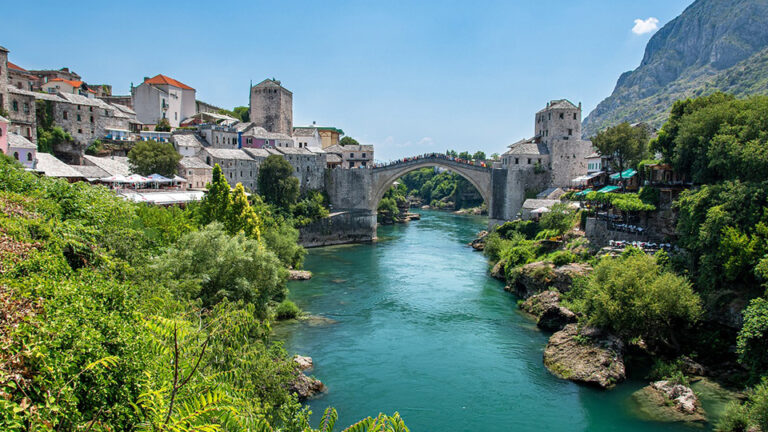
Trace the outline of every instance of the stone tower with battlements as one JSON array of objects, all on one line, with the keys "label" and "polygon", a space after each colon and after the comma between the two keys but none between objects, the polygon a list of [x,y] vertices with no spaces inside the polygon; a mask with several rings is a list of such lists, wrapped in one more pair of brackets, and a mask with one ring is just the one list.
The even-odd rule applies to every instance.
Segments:
[{"label": "stone tower with battlements", "polygon": [[592,152],[592,143],[581,139],[581,103],[577,106],[565,99],[550,101],[545,108],[536,113],[535,126],[536,138],[548,148],[551,173],[550,186],[565,187],[571,186],[571,180],[587,173],[586,157]]},{"label": "stone tower with battlements", "polygon": [[292,102],[292,92],[283,87],[280,81],[273,79],[267,79],[250,88],[250,97],[249,101],[250,115],[250,121],[270,132],[286,134],[291,137],[293,129]]}]

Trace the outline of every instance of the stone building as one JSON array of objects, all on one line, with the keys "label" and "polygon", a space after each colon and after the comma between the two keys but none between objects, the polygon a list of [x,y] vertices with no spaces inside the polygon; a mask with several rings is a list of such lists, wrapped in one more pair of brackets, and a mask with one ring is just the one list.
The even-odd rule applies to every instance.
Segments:
[{"label": "stone building", "polygon": [[179,175],[185,178],[188,181],[186,185],[188,189],[192,189],[201,190],[206,189],[207,185],[212,181],[212,167],[204,162],[198,157],[183,157],[179,163]]},{"label": "stone building", "polygon": [[42,85],[54,79],[59,79],[71,81],[82,81],[82,77],[67,67],[64,67],[58,70],[28,70],[29,74],[37,77],[37,81],[35,82],[34,91],[39,91],[42,89]]},{"label": "stone building", "polygon": [[184,132],[177,131],[172,134],[171,139],[178,153],[184,157],[196,157],[202,150],[202,144],[196,135],[193,131],[182,131]]},{"label": "stone building", "polygon": [[270,132],[261,127],[253,125],[240,133],[240,140],[242,148],[286,148],[294,146],[294,141],[291,136],[281,133]]},{"label": "stone building", "polygon": [[248,190],[255,191],[257,187],[258,162],[242,150],[238,149],[210,148],[204,148],[200,155],[206,164],[212,167],[216,164],[220,166],[225,177],[233,188],[237,183],[241,183]]},{"label": "stone building", "polygon": [[8,92],[9,82],[8,59],[8,50],[0,45],[0,111],[9,111],[9,96]]},{"label": "stone building", "polygon": [[19,89],[31,91],[35,88],[38,78],[32,75],[30,75],[28,71],[8,61],[7,64],[7,68],[9,84],[10,85]]},{"label": "stone building", "polygon": [[304,192],[308,190],[321,189],[324,185],[324,176],[326,163],[324,154],[315,153],[305,148],[291,147],[286,148],[280,148],[274,149],[282,154],[285,159],[289,162],[294,169],[292,174],[299,179],[300,190]]},{"label": "stone building", "polygon": [[9,127],[10,121],[4,117],[0,116],[0,150],[3,154],[8,155],[8,139]]},{"label": "stone building", "polygon": [[42,91],[51,94],[65,93],[70,94],[77,94],[89,97],[95,97],[94,92],[89,92],[83,81],[66,80],[61,78],[54,78],[43,84],[41,86]]},{"label": "stone building", "polygon": [[537,174],[546,173],[550,176],[546,186],[559,187],[570,187],[572,179],[583,176],[587,173],[586,157],[592,153],[592,143],[581,139],[581,103],[577,106],[565,99],[550,101],[545,108],[535,114],[535,137],[519,141],[509,146],[509,150],[502,155],[502,165],[508,169],[517,170],[531,170]]},{"label": "stone building", "polygon": [[172,127],[178,127],[183,120],[196,114],[196,108],[195,89],[170,77],[159,74],[151,78],[145,77],[143,83],[136,87],[132,88],[132,108],[136,113],[138,121],[144,124],[156,124],[163,119],[167,119]]},{"label": "stone building", "polygon": [[320,150],[323,148],[322,139],[317,128],[312,128],[300,127],[298,128],[294,128],[293,133],[293,138],[295,147],[302,148],[307,148],[313,150]]},{"label": "stone building", "polygon": [[338,128],[330,126],[318,126],[314,121],[313,124],[309,126],[302,126],[294,128],[294,135],[304,136],[313,132],[311,131],[317,132],[320,138],[321,144],[321,148],[325,149],[339,144],[340,138],[344,135],[344,131]]},{"label": "stone building", "polygon": [[350,145],[344,146],[336,145],[324,149],[327,154],[335,153],[341,157],[342,162],[340,166],[343,168],[364,168],[373,166],[374,154],[374,149],[373,145]]},{"label": "stone building", "polygon": [[213,105],[196,99],[196,108],[195,113],[210,113],[219,114],[217,113],[223,109]]},{"label": "stone building", "polygon": [[8,155],[21,163],[26,169],[34,169],[36,165],[37,155],[37,146],[33,143],[24,137],[11,132],[8,136]]},{"label": "stone building", "polygon": [[33,143],[37,143],[37,131],[35,93],[9,86],[7,91],[8,95],[8,107],[7,111],[11,122],[11,131],[26,138]]},{"label": "stone building", "polygon": [[239,134],[236,128],[232,126],[207,123],[200,126],[198,129],[201,136],[203,137],[210,147],[214,148],[229,149],[236,149],[240,147],[239,142]]},{"label": "stone building", "polygon": [[272,79],[267,79],[250,88],[250,96],[249,100],[250,114],[250,120],[258,126],[263,128],[270,132],[284,134],[290,136],[293,130],[292,97],[292,92],[283,87],[280,81]]}]

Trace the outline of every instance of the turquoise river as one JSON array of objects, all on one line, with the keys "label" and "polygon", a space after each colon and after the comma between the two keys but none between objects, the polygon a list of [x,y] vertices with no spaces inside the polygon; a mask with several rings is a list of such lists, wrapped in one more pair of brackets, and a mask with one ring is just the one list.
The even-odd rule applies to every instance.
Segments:
[{"label": "turquoise river", "polygon": [[290,352],[311,356],[316,364],[311,374],[325,382],[329,392],[309,402],[315,425],[326,406],[333,406],[339,411],[339,425],[345,426],[367,416],[398,411],[413,432],[432,431],[679,431],[702,430],[677,424],[665,424],[646,421],[633,414],[630,394],[644,385],[642,381],[629,381],[610,391],[602,391],[555,378],[544,368],[541,357],[549,335],[537,329],[534,322],[516,308],[516,298],[503,290],[503,284],[488,276],[486,258],[466,245],[485,225],[487,219],[423,210],[421,222],[378,228],[378,243],[310,249],[304,267],[313,272],[312,280],[290,283],[290,298],[308,313],[325,318],[279,325],[276,332]]}]

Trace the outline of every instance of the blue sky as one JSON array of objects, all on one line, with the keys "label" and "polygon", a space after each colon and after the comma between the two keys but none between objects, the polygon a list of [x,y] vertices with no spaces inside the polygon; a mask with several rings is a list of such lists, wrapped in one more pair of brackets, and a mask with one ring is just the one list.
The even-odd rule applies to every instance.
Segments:
[{"label": "blue sky", "polygon": [[[27,69],[70,67],[90,83],[109,83],[117,94],[127,94],[131,83],[139,84],[144,77],[164,73],[197,89],[197,98],[226,108],[248,104],[248,84],[273,76],[294,93],[294,125],[312,123],[337,126],[363,143],[376,144],[376,158],[382,160],[451,148],[459,150],[503,152],[508,144],[533,133],[533,115],[551,99],[564,98],[583,103],[585,115],[611,92],[619,75],[638,66],[655,21],[634,22],[655,17],[659,28],[679,14],[692,0],[674,0],[418,1],[198,1],[66,2],[42,0],[33,5],[15,1],[4,7],[5,20],[0,28],[0,44],[11,51],[9,60]],[[650,31],[637,35],[632,29]]]}]

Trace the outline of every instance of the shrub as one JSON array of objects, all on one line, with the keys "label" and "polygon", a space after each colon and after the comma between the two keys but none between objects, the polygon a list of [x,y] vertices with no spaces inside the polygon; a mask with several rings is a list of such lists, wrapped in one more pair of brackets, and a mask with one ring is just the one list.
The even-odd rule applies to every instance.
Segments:
[{"label": "shrub", "polygon": [[717,424],[715,430],[725,432],[736,432],[750,430],[760,430],[764,431],[768,430],[768,378],[763,378],[762,382],[748,392],[748,399],[743,403],[733,402],[729,404]]},{"label": "shrub", "polygon": [[555,266],[560,266],[579,261],[579,257],[572,252],[563,250],[562,251],[558,251],[552,254],[550,258],[552,262]]},{"label": "shrub", "polygon": [[688,386],[690,385],[688,378],[684,372],[684,364],[683,359],[679,358],[672,361],[666,361],[662,359],[655,359],[654,363],[649,374],[648,378],[652,380],[667,380],[673,383]]},{"label": "shrub", "polygon": [[522,221],[524,220],[516,220],[507,222],[497,227],[495,231],[503,238],[510,239],[514,237],[516,233],[522,234],[528,240],[534,239],[539,231],[539,223],[532,220]]},{"label": "shrub", "polygon": [[294,319],[300,316],[301,312],[300,308],[293,302],[291,300],[285,299],[279,304],[275,310],[275,315],[278,320],[283,320]]},{"label": "shrub", "polygon": [[737,339],[737,350],[740,361],[749,367],[754,375],[757,375],[768,371],[768,300],[761,298],[756,298],[751,301],[749,305],[744,311],[744,322]]}]

